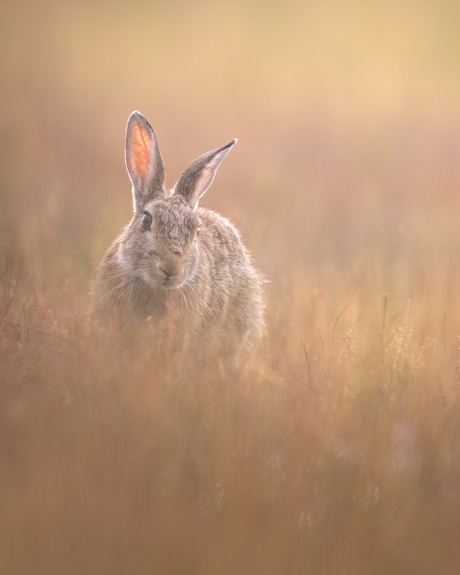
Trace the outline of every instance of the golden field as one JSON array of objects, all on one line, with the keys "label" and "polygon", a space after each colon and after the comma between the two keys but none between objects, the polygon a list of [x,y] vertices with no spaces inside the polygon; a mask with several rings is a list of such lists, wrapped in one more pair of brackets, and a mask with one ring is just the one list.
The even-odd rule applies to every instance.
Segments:
[{"label": "golden field", "polygon": [[[2,5],[0,67],[2,89],[0,179],[0,570],[1,574],[201,574],[453,575],[458,572],[460,525],[460,154],[460,9],[453,1],[245,2],[49,2]],[[97,263],[131,214],[132,203],[123,155],[125,122],[133,109],[139,109],[153,125],[165,162],[169,187],[193,158],[238,136],[238,141],[201,203],[234,221],[267,281],[267,339],[233,367],[211,358],[203,364],[140,346],[138,350],[120,349],[111,341],[96,345],[89,332],[92,281]]]}]

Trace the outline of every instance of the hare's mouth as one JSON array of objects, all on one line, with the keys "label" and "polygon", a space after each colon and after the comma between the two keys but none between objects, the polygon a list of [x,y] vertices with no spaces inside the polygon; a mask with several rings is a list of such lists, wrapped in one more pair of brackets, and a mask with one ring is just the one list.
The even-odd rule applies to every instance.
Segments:
[{"label": "hare's mouth", "polygon": [[172,278],[167,278],[163,281],[161,285],[166,289],[176,289],[182,286],[183,282],[181,278],[177,277],[170,277]]},{"label": "hare's mouth", "polygon": [[164,273],[160,279],[159,277],[159,283],[164,289],[169,290],[176,289],[182,286],[183,282],[182,276],[178,274],[170,274]]},{"label": "hare's mouth", "polygon": [[181,287],[184,282],[183,278],[179,274],[174,274],[170,275],[165,273],[149,273],[145,270],[143,270],[140,275],[145,282],[152,287],[162,288],[166,290],[175,289]]}]

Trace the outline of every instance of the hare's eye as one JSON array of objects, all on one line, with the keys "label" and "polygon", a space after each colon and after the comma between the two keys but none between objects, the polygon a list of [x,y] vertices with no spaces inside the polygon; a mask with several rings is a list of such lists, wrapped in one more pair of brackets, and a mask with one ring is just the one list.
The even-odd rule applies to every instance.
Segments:
[{"label": "hare's eye", "polygon": [[198,236],[200,232],[200,227],[198,227],[196,231],[196,236]]},{"label": "hare's eye", "polygon": [[142,219],[142,227],[145,229],[150,229],[152,222],[152,216],[148,212],[144,212]]}]

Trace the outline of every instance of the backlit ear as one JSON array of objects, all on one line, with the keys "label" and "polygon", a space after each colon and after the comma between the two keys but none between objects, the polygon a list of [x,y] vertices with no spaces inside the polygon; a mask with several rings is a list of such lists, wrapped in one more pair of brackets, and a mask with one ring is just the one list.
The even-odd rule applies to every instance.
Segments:
[{"label": "backlit ear", "polygon": [[132,183],[133,202],[135,211],[141,210],[145,204],[156,196],[164,194],[164,165],[153,130],[143,115],[135,110],[130,116],[127,124],[125,157],[127,170]]},{"label": "backlit ear", "polygon": [[189,165],[187,169],[181,175],[174,189],[174,195],[182,195],[192,207],[196,206],[200,198],[211,184],[217,169],[223,159],[238,140],[234,139],[229,144],[211,151],[201,156]]}]

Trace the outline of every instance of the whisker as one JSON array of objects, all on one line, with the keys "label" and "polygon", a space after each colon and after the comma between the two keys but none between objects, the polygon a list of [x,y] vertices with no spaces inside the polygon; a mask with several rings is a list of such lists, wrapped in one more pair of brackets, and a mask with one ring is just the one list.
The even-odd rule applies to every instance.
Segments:
[{"label": "whisker", "polygon": [[196,297],[201,304],[205,307],[212,317],[216,317],[215,316],[213,312],[207,303],[201,297],[192,284],[187,280],[184,283],[185,287],[189,289]]}]

